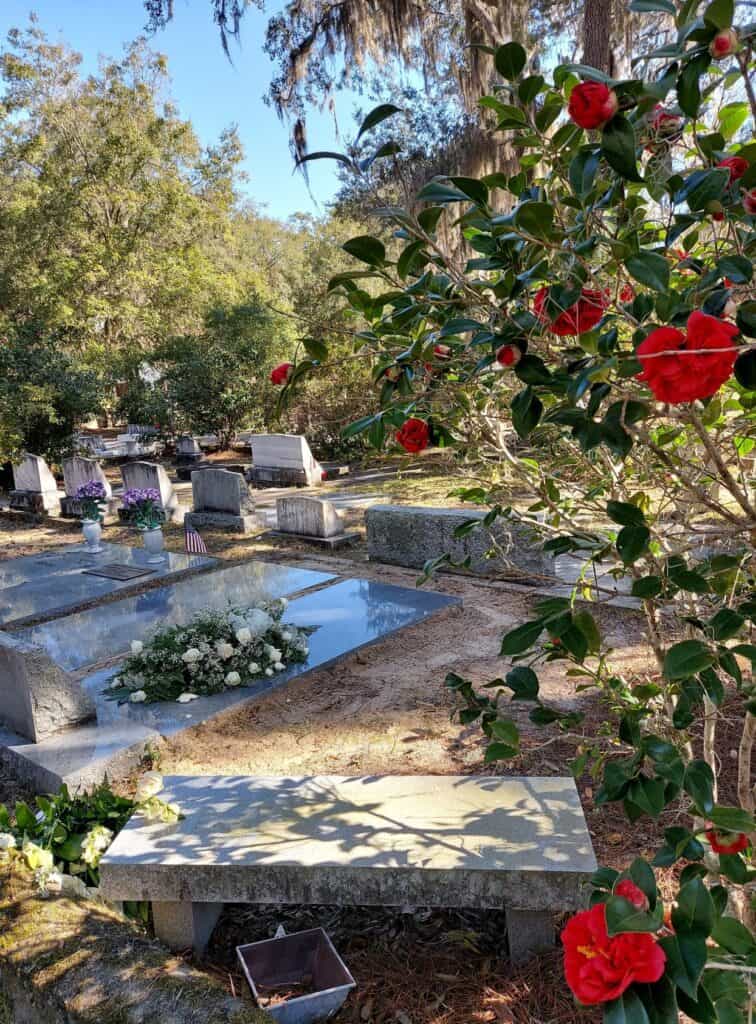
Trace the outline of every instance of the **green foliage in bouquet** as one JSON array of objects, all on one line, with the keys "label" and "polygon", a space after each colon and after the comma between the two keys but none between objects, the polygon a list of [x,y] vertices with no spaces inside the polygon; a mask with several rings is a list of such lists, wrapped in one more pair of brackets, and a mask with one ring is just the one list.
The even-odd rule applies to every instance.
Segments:
[{"label": "green foliage in bouquet", "polygon": [[282,598],[252,607],[201,613],[186,625],[171,626],[157,631],[148,641],[132,643],[132,652],[111,683],[109,698],[138,703],[172,700],[185,704],[199,697],[250,684],[259,677],[270,677],[285,670],[289,664],[305,662],[309,653],[308,637],[312,629],[285,624],[280,621],[288,602]]}]

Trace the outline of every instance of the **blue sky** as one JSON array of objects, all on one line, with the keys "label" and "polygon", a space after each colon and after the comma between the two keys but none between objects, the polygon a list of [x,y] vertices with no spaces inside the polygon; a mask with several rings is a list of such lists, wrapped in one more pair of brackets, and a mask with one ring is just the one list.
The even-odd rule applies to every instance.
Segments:
[{"label": "blue sky", "polygon": [[[233,66],[223,55],[209,0],[175,0],[175,19],[152,39],[154,48],[167,55],[173,83],[173,96],[183,117],[190,119],[203,142],[212,142],[227,124],[237,123],[246,154],[247,193],[270,214],[283,219],[298,211],[321,213],[336,189],[335,165],[325,160],[310,163],[311,190],[319,205],[314,204],[300,173],[292,174],[288,128],[261,99],[272,76],[272,65],[261,49],[268,16],[251,6],[243,19],[241,49],[232,43]],[[54,41],[61,37],[83,55],[85,71],[95,70],[99,55],[120,56],[124,44],[142,33],[146,18],[141,0],[0,0],[0,36],[4,42],[8,29],[25,26],[31,9],[38,14],[41,26]],[[340,148],[331,114],[312,111],[308,115],[308,139],[310,150]],[[345,94],[336,98],[340,129],[350,134],[353,97]]]}]

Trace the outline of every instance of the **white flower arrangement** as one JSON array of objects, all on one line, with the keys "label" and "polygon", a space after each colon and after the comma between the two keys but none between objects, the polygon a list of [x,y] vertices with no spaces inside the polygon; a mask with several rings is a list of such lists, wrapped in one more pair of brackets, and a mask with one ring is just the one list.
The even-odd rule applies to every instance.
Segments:
[{"label": "white flower arrangement", "polygon": [[0,832],[0,851],[6,851],[15,849],[16,845],[15,837],[10,833],[4,832]]},{"label": "white flower arrangement", "polygon": [[108,698],[133,703],[148,703],[167,700],[187,703],[199,697],[247,685],[262,676],[269,678],[292,664],[306,661],[309,653],[308,640],[311,628],[280,624],[287,601],[279,599],[246,609],[235,607],[222,612],[201,613],[186,625],[172,626],[158,630],[149,638],[137,643],[108,687]]}]

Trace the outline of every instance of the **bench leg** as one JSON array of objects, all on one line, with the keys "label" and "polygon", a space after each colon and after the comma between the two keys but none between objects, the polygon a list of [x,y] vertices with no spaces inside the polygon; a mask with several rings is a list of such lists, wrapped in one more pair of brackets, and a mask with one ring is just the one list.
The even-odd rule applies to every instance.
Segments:
[{"label": "bench leg", "polygon": [[223,903],[210,903],[169,901],[152,901],[152,907],[154,928],[156,936],[171,949],[182,950],[192,947],[199,957],[204,953],[211,935],[223,908]]},{"label": "bench leg", "polygon": [[552,911],[533,911],[506,907],[507,935],[511,962],[515,964],[522,963],[541,953],[552,950],[555,943],[555,932]]}]

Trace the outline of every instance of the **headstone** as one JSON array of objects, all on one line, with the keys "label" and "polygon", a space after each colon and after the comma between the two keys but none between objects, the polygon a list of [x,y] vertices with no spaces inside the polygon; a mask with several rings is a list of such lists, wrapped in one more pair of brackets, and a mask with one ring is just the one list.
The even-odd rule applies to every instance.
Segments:
[{"label": "headstone", "polygon": [[65,496],[61,500],[61,515],[68,517],[81,517],[82,513],[81,503],[76,496],[79,487],[92,481],[101,483],[105,491],[105,505],[113,504],[112,489],[100,465],[96,460],[75,456],[63,461],[63,468]]},{"label": "headstone", "polygon": [[248,533],[258,525],[254,515],[254,502],[245,479],[238,473],[219,468],[207,469],[192,472],[191,478],[192,484],[193,510],[184,518],[187,524],[196,528],[207,526],[218,529],[227,529],[242,533]]},{"label": "headstone", "polygon": [[[491,528],[483,526],[484,512],[430,507],[376,505],[366,509],[366,525],[368,553],[371,560],[413,568],[423,568],[426,562],[448,553],[453,563],[460,563],[469,557],[471,570],[480,574],[510,576],[514,578],[550,578],[553,574],[553,560],[542,552],[542,543],[535,530],[523,524],[500,518]],[[475,520],[482,524],[461,536],[455,535],[458,528]]]},{"label": "headstone", "polygon": [[253,480],[257,487],[276,486],[319,486],[322,481],[323,469],[313,456],[305,437],[298,435],[274,434],[253,434],[250,439],[253,461]]},{"label": "headstone", "polygon": [[45,460],[39,456],[27,454],[21,463],[13,467],[14,488],[10,493],[10,508],[37,514],[60,513],[60,496],[56,481]]},{"label": "headstone", "polygon": [[203,461],[204,456],[201,448],[195,437],[190,436],[182,436],[176,442],[176,462],[177,474],[180,480],[187,481],[191,479],[191,474]]},{"label": "headstone", "polygon": [[334,504],[328,500],[299,495],[281,497],[276,500],[277,524],[276,535],[287,536],[333,548],[355,540],[359,535],[355,533],[345,534],[343,521]]},{"label": "headstone", "polygon": [[597,865],[575,782],[569,777],[384,776],[363,777],[167,777],[161,798],[178,803],[184,818],[169,828],[135,814],[100,861],[102,889],[108,900],[150,899],[159,904],[155,920],[157,933],[181,949],[193,944],[200,953],[224,902],[506,909],[511,959],[519,962],[554,945],[554,915],[581,908],[587,901],[587,883]]},{"label": "headstone", "polygon": [[92,718],[95,713],[94,704],[79,682],[58,666],[42,648],[28,642],[0,632],[0,720],[13,731],[36,743],[51,735]]},{"label": "headstone", "polygon": [[[121,472],[125,490],[138,489],[154,489],[159,492],[162,509],[162,514],[165,521],[182,521],[182,510],[177,496],[174,491],[173,486],[165,470],[160,464],[141,461],[121,465]],[[119,518],[127,523],[132,517],[131,509],[120,507],[118,511]]]}]

